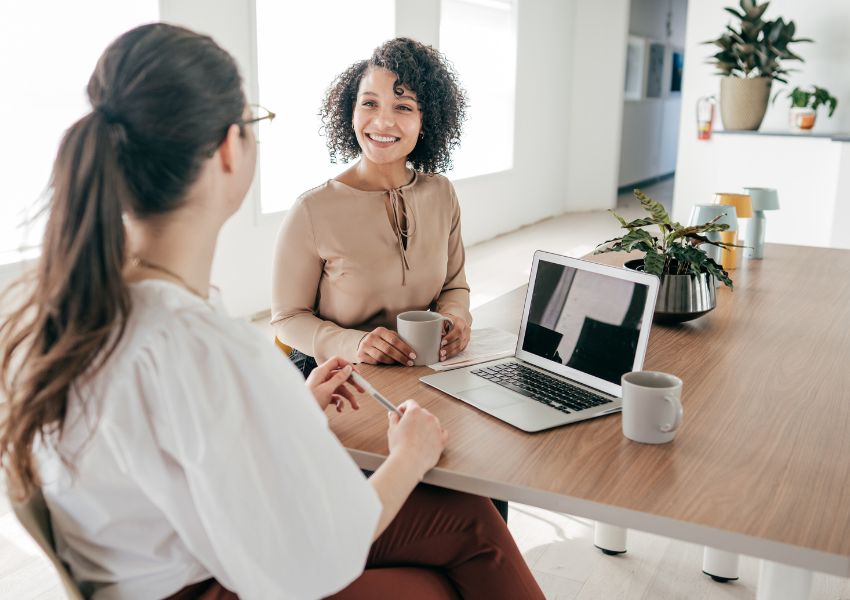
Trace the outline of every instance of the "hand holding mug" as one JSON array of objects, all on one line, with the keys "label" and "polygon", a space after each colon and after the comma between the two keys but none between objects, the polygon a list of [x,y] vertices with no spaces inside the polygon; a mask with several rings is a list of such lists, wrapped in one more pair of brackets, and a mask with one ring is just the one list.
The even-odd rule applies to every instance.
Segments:
[{"label": "hand holding mug", "polygon": [[441,342],[440,361],[453,357],[463,351],[467,346],[470,340],[471,330],[470,324],[463,318],[450,314],[445,315],[450,321],[452,325],[444,334]]},{"label": "hand holding mug", "polygon": [[400,313],[397,317],[397,326],[398,334],[412,350],[416,355],[412,365],[421,366],[433,364],[443,359],[444,355],[440,352],[443,347],[443,337],[448,329],[449,335],[454,327],[451,318],[432,311],[416,310]]},{"label": "hand holding mug", "polygon": [[363,336],[358,347],[357,356],[359,361],[371,364],[394,364],[398,363],[409,366],[413,366],[416,355],[413,349],[395,332],[384,327],[379,327]]}]

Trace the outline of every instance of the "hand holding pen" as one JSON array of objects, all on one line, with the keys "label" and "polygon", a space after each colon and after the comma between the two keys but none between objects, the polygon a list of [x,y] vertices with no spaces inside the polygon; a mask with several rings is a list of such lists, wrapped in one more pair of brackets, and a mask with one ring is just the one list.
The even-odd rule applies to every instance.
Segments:
[{"label": "hand holding pen", "polygon": [[355,410],[359,409],[359,405],[349,386],[354,387],[359,393],[365,393],[364,389],[358,385],[356,381],[352,381],[353,365],[341,357],[334,357],[315,367],[305,382],[323,411],[330,405],[334,406],[338,412],[342,412],[346,401]]},{"label": "hand holding pen", "polygon": [[447,443],[448,433],[441,425],[439,419],[412,399],[407,400],[397,407],[378,391],[358,372],[354,371],[351,376],[354,383],[364,390],[387,410],[389,420],[388,443],[391,454],[395,453],[406,455],[416,463],[415,468],[421,471],[421,477],[437,463]]},{"label": "hand holding pen", "polygon": [[420,478],[437,463],[447,443],[448,433],[441,425],[438,418],[418,404],[415,400],[409,399],[396,406],[373,386],[344,359],[332,358],[316,368],[307,379],[307,384],[323,409],[333,403],[338,412],[342,412],[346,400],[354,410],[359,409],[359,405],[347,385],[351,385],[361,393],[367,393],[388,411],[389,424],[388,433],[388,444],[391,455],[404,458],[417,473]]}]

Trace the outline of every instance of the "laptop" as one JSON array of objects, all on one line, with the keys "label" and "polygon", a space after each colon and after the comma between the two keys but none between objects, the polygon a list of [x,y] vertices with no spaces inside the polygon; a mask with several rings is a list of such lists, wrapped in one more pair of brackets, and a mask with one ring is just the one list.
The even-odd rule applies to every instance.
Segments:
[{"label": "laptop", "polygon": [[620,411],[622,403],[621,375],[642,368],[660,280],[654,275],[539,251],[534,256],[515,353],[512,357],[421,377],[421,381],[527,432],[535,432]]}]

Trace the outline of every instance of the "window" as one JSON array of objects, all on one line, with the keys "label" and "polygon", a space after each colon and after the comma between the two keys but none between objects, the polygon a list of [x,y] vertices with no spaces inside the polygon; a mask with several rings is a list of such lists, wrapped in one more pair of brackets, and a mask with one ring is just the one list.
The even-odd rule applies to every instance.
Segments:
[{"label": "window", "polygon": [[85,93],[85,87],[99,57],[108,44],[121,33],[140,24],[158,20],[158,0],[136,0],[132,2],[115,2],[111,0],[83,0],[72,2],[3,2],[0,6],[0,54],[3,58],[4,93],[0,97],[0,114],[4,115],[4,142],[0,146],[0,164],[4,165],[3,198],[0,204],[0,265],[13,263],[38,254],[44,225],[43,220],[27,223],[35,214],[45,193],[58,145],[65,130],[90,109]]},{"label": "window", "polygon": [[440,49],[453,64],[468,95],[469,103],[461,144],[453,156],[454,168],[449,176],[456,179],[481,175],[509,169],[513,166],[516,64],[516,24],[514,0],[442,0],[440,23]]},{"label": "window", "polygon": [[258,80],[260,103],[279,115],[272,126],[261,132],[259,173],[261,209],[264,214],[288,209],[299,195],[333,177],[344,169],[343,165],[330,163],[324,136],[320,135],[321,122],[318,113],[324,93],[335,77],[355,61],[369,58],[374,48],[394,36],[395,18],[395,0],[376,0],[367,4],[338,0],[291,3],[272,0],[256,0]]}]

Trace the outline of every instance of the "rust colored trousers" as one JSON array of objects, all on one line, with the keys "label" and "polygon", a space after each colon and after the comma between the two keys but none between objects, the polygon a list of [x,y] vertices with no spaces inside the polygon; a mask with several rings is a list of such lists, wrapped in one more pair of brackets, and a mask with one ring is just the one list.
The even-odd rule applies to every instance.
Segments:
[{"label": "rust colored trousers", "polygon": [[[478,599],[542,599],[543,595],[526,564],[503,520],[489,499],[422,484],[416,488],[391,524],[372,545],[364,572],[343,590],[329,597],[333,600],[374,600],[404,598],[408,600]],[[168,600],[237,600],[238,596],[211,579],[184,588]]]}]

